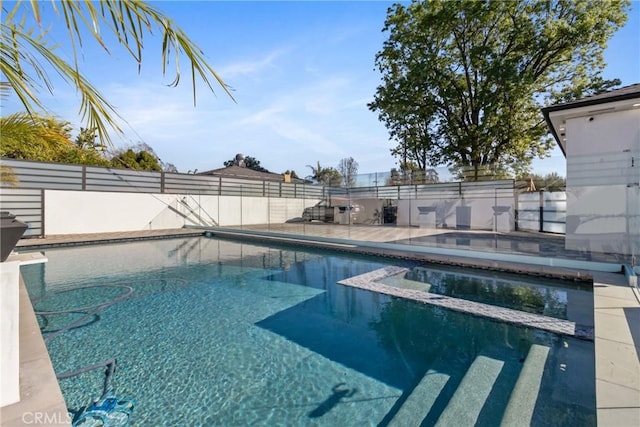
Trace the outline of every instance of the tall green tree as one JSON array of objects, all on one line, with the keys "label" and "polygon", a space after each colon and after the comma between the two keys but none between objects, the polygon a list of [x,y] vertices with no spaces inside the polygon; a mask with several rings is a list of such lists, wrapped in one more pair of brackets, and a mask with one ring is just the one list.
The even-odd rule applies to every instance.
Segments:
[{"label": "tall green tree", "polygon": [[408,7],[398,3],[389,9],[384,29],[389,35],[375,61],[383,80],[369,106],[387,126],[391,138],[399,144],[391,150],[403,163],[414,162],[421,167],[445,165],[461,170],[468,167],[473,172],[460,174],[467,179],[477,179],[487,171],[496,170],[518,174],[529,169],[532,159],[546,156],[553,145],[540,111],[542,106],[599,92],[620,83],[616,80],[606,81],[600,76],[604,67],[603,52],[609,39],[626,21],[629,0],[583,1],[569,0],[453,1],[413,1]]},{"label": "tall green tree", "polygon": [[[4,95],[12,91],[31,115],[45,109],[38,95],[42,86],[52,92],[53,86],[49,74],[59,75],[77,90],[81,97],[80,113],[88,129],[95,129],[101,141],[110,141],[108,127],[119,132],[117,121],[118,115],[114,108],[82,74],[79,58],[81,51],[87,44],[87,39],[93,38],[106,52],[110,52],[104,34],[111,33],[117,43],[123,46],[140,68],[143,58],[144,36],[151,36],[155,31],[162,36],[162,74],[167,74],[167,67],[176,67],[171,86],[177,86],[182,77],[180,61],[184,56],[189,64],[188,74],[193,86],[193,102],[196,103],[196,82],[201,79],[212,92],[215,81],[231,97],[228,87],[208,63],[202,51],[172,19],[161,12],[155,5],[140,0],[114,0],[92,1],[88,0],[39,2],[18,0],[9,4],[1,3],[3,17],[0,26],[0,72],[2,79],[0,86]],[[49,37],[48,31],[52,24],[42,21],[44,8],[53,8],[54,12],[64,17],[68,35],[67,45]],[[72,62],[66,60],[57,53],[66,46],[73,54]]]}]

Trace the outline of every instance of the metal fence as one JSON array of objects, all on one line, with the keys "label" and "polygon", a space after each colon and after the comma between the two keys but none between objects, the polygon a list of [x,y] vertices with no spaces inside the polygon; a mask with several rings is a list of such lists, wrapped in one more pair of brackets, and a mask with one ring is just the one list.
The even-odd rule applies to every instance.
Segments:
[{"label": "metal fence", "polygon": [[0,187],[0,209],[9,211],[30,225],[24,236],[29,237],[45,236],[44,215],[44,190],[57,190],[147,193],[265,197],[277,198],[320,199],[327,197],[327,189],[321,186],[306,184],[237,179],[215,176],[141,171],[68,164],[52,163],[7,159],[2,159],[3,177]]},{"label": "metal fence", "polygon": [[491,201],[495,210],[509,198],[517,197],[518,229],[564,233],[565,195],[557,199],[554,193],[525,193],[518,195],[516,183],[512,180],[393,185],[346,188],[342,187],[326,187],[303,183],[292,183],[242,179],[214,176],[144,171],[6,159],[1,160],[5,176],[12,178],[3,180],[0,195],[0,209],[10,211],[30,225],[27,236],[44,236],[44,190],[60,190],[207,195],[308,199],[326,199],[337,198],[350,199],[418,200],[435,203],[447,199],[470,199]]},{"label": "metal fence", "polygon": [[29,225],[28,229],[25,231],[24,236],[29,237],[36,237],[44,235],[44,190],[34,189],[21,189],[3,188],[0,194],[0,209],[4,211],[9,211],[19,219]]},{"label": "metal fence", "polygon": [[566,191],[551,192],[541,191],[540,192],[519,193],[517,208],[518,213],[517,224],[517,229],[522,230],[565,234],[566,212]]},{"label": "metal fence", "polygon": [[308,184],[239,179],[216,176],[144,171],[53,163],[48,163],[20,160],[2,159],[2,164],[14,179],[2,183],[3,188],[69,190],[118,192],[166,193],[171,194],[234,195],[295,198],[322,198],[325,194],[325,187]]},{"label": "metal fence", "polygon": [[437,200],[446,197],[462,197],[487,198],[494,199],[513,196],[516,189],[514,180],[495,180],[493,181],[463,182],[458,182],[423,184],[414,184],[379,186],[346,188],[340,187],[336,188],[332,187],[327,189],[327,195],[334,197],[344,196],[353,199],[363,199],[367,198],[401,200],[413,199],[430,200]]}]

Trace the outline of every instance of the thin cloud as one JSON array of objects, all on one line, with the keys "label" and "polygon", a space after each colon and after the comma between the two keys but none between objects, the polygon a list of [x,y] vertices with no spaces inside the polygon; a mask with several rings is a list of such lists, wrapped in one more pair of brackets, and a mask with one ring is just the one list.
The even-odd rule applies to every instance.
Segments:
[{"label": "thin cloud", "polygon": [[224,79],[233,79],[242,76],[254,76],[278,68],[276,64],[277,60],[285,54],[287,50],[285,49],[277,49],[262,58],[251,61],[241,61],[223,66],[218,70],[220,76]]}]

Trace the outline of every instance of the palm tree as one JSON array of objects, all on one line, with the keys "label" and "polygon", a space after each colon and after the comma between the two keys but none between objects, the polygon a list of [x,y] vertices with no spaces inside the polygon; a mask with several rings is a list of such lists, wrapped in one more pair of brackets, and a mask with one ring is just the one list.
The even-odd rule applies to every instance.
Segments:
[{"label": "palm tree", "polygon": [[318,160],[317,164],[317,168],[310,165],[306,166],[312,169],[312,175],[310,175],[306,178],[314,181],[319,184],[326,186],[340,186],[342,182],[342,176],[338,170],[332,167],[322,168]]},{"label": "palm tree", "polygon": [[42,161],[56,161],[57,154],[64,151],[75,147],[70,138],[70,124],[52,117],[43,117],[21,113],[17,113],[4,117],[0,117],[0,132],[2,136],[2,144],[0,148],[0,156],[17,159],[26,159]]},{"label": "palm tree", "polygon": [[[0,133],[2,137],[2,144],[0,144],[0,157],[48,162],[55,162],[104,166],[109,165],[109,161],[103,156],[103,152],[94,148],[86,148],[78,147],[71,139],[71,127],[70,123],[51,116],[40,116],[22,112],[0,117]],[[11,174],[8,167],[0,164],[0,172],[2,172],[2,184],[6,183]]]},{"label": "palm tree", "polygon": [[317,168],[310,165],[305,165],[310,168],[312,172],[312,174],[307,176],[307,179],[314,181],[318,183],[320,182],[323,174],[324,168],[322,168],[319,162],[318,160],[317,164]]},{"label": "palm tree", "polygon": [[73,1],[51,1],[54,11],[64,17],[73,54],[73,63],[69,63],[56,54],[57,47],[47,39],[46,25],[41,22],[40,2],[17,0],[9,11],[1,2],[3,16],[0,35],[0,72],[4,81],[0,82],[0,93],[4,96],[13,91],[29,113],[34,114],[37,109],[45,109],[38,96],[38,89],[43,86],[52,92],[52,82],[47,71],[53,71],[77,89],[81,96],[80,112],[89,129],[95,129],[101,141],[111,142],[106,126],[121,133],[116,121],[119,116],[112,105],[83,76],[78,65],[78,55],[82,47],[83,36],[88,33],[108,52],[108,48],[102,36],[103,31],[114,33],[119,45],[123,45],[140,67],[142,62],[143,36],[157,30],[162,36],[163,76],[167,72],[166,68],[170,61],[175,62],[175,73],[171,86],[177,86],[181,77],[179,60],[183,54],[190,63],[190,76],[193,87],[194,105],[196,101],[196,78],[201,79],[213,93],[214,80],[233,99],[229,88],[207,62],[202,51],[173,21],[154,6],[143,1],[127,0],[103,0],[99,2],[87,0]]}]

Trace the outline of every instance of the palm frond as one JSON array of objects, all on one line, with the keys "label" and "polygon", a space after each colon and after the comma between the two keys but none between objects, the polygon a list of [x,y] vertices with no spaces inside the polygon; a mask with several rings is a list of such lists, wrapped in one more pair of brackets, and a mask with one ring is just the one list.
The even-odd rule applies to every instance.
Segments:
[{"label": "palm frond", "polygon": [[[108,48],[102,36],[103,29],[114,34],[118,43],[127,50],[140,69],[142,58],[144,33],[152,35],[154,30],[159,30],[162,40],[162,74],[167,75],[167,66],[173,62],[176,71],[169,86],[177,86],[181,78],[180,59],[185,56],[190,65],[194,106],[196,102],[196,82],[199,78],[215,95],[214,84],[218,84],[231,99],[235,101],[230,89],[207,61],[201,49],[189,38],[187,34],[157,8],[143,1],[126,0],[80,1],[52,1],[54,10],[63,16],[69,35],[69,41],[73,54],[72,63],[67,62],[55,53],[57,47],[48,42],[46,31],[41,30],[41,2],[29,0],[30,8],[22,8],[23,0],[18,0],[4,16],[0,32],[0,72],[6,79],[0,87],[3,97],[7,92],[7,87],[11,88],[29,113],[33,114],[37,109],[46,110],[37,95],[43,87],[53,94],[53,86],[48,71],[54,71],[68,83],[76,87],[81,97],[80,115],[87,123],[87,127],[96,129],[99,138],[104,141],[112,142],[107,128],[122,133],[116,121],[121,118],[115,109],[81,73],[78,57],[83,45],[83,38],[87,33],[109,53]],[[29,13],[37,24],[35,28],[28,27]]]}]

